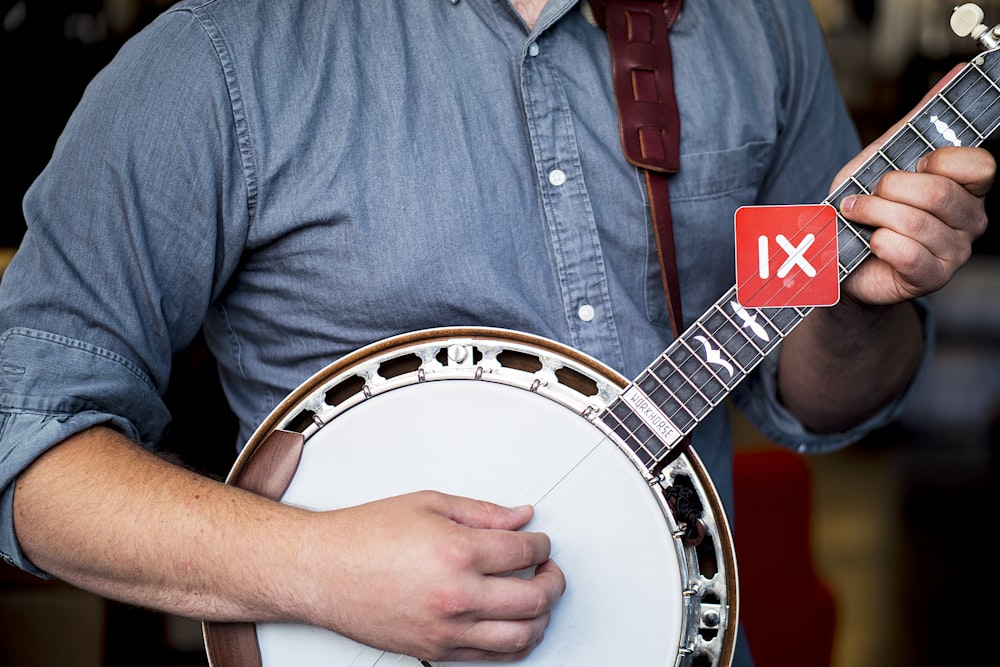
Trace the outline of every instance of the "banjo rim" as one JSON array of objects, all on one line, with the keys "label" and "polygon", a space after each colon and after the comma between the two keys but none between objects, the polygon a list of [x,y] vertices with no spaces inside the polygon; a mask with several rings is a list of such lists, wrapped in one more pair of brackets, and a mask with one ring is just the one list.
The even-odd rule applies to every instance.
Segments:
[{"label": "banjo rim", "polygon": [[[598,377],[619,392],[629,383],[628,379],[593,357],[566,345],[538,335],[500,328],[475,326],[433,328],[405,333],[374,342],[344,356],[321,369],[287,395],[268,415],[255,430],[238,456],[226,480],[230,485],[248,465],[264,442],[294,415],[303,410],[304,403],[341,374],[391,356],[393,352],[412,348],[432,346],[436,343],[451,344],[460,339],[474,343],[491,341],[501,345],[524,346],[546,352],[576,365],[585,375]],[[734,655],[738,623],[738,578],[734,544],[725,510],[705,467],[693,447],[687,446],[677,458],[698,479],[702,501],[707,502],[706,513],[713,517],[715,552],[726,593],[724,602],[725,616],[718,629],[721,639],[716,666],[723,667],[730,665]],[[219,627],[232,626],[242,641],[255,640],[254,623],[230,624],[205,622],[203,631],[210,664],[214,667],[229,667],[214,663],[212,644],[228,642],[228,637],[219,636]],[[680,654],[675,661],[677,665],[685,664]],[[209,641],[212,634],[222,641]]]}]

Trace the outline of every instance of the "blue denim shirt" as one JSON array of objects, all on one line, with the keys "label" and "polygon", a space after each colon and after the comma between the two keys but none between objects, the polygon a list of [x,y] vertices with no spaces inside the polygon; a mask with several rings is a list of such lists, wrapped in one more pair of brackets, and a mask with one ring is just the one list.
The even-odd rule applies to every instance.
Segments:
[{"label": "blue denim shirt", "polygon": [[[172,359],[203,327],[241,427],[241,443],[284,395],[349,350],[397,333],[428,327],[475,324],[519,329],[565,342],[633,378],[671,341],[642,176],[621,157],[605,34],[587,22],[571,0],[551,0],[530,32],[507,1],[459,0],[356,1],[190,0],[175,5],[129,43],[88,88],[45,169],[24,199],[28,232],[0,287],[0,552],[7,561],[32,570],[17,546],[11,519],[14,477],[48,447],[92,424],[109,422],[145,445],[156,444],[170,420],[162,400]],[[742,204],[817,202],[826,196],[833,174],[859,148],[827,61],[824,41],[806,0],[688,1],[671,34],[682,128],[681,170],[670,182],[684,312],[693,321],[734,282],[733,213]],[[738,389],[734,398],[765,436],[792,447],[815,451],[844,445],[892,416],[892,408],[853,432],[822,437],[806,432],[775,400],[773,358]],[[731,500],[729,427],[725,410],[717,410],[694,434],[694,443],[727,505]]]}]

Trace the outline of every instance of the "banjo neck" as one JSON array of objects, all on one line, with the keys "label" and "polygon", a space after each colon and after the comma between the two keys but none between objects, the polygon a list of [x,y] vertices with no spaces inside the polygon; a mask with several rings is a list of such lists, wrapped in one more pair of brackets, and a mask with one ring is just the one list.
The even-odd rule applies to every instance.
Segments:
[{"label": "banjo neck", "polygon": [[[735,285],[690,326],[597,417],[625,443],[649,472],[658,471],[678,454],[685,437],[812,311],[812,307],[743,308],[737,299],[737,289]],[[885,173],[895,170],[914,171],[920,158],[935,149],[948,146],[979,146],[1000,125],[1000,56],[993,50],[978,55],[913,116],[823,202],[838,210],[845,197],[869,193]],[[869,242],[873,229],[847,220],[837,212],[838,280],[842,281],[871,254]]]}]

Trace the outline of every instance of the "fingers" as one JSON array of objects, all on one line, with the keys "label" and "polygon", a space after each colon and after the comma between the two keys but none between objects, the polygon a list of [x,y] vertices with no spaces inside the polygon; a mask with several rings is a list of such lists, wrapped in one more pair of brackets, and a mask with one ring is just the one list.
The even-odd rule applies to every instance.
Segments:
[{"label": "fingers", "polygon": [[480,572],[487,574],[503,574],[534,567],[549,559],[551,544],[547,535],[538,532],[520,531],[533,516],[533,508],[528,506],[509,508],[487,502],[452,496],[440,496],[447,505],[444,513],[459,525],[481,530],[476,535],[476,560],[472,565]]},{"label": "fingers", "polygon": [[528,505],[510,508],[484,501],[440,494],[436,494],[432,497],[440,504],[440,511],[456,522],[474,528],[505,530],[518,530],[528,523],[533,515],[533,508]]},{"label": "fingers", "polygon": [[[841,209],[845,216],[854,221],[890,230],[919,242],[934,254],[943,258],[955,253],[958,245],[967,246],[986,230],[987,220],[982,200],[950,176],[927,173],[890,172],[883,177],[870,195],[860,195],[848,198],[842,203]],[[969,174],[977,184],[990,177],[982,173]]]},{"label": "fingers", "polygon": [[508,663],[520,661],[528,656],[541,642],[544,635],[540,634],[537,640],[520,650],[512,652],[504,651],[490,651],[474,648],[461,648],[453,650],[446,655],[438,658],[429,657],[435,661],[452,662],[487,662]]},{"label": "fingers", "polygon": [[548,560],[533,568],[534,572],[520,572],[521,576],[494,576],[485,578],[482,583],[482,595],[498,602],[491,612],[491,618],[499,620],[529,620],[546,616],[565,591],[566,583],[563,572],[554,561]]},{"label": "fingers", "polygon": [[[551,549],[549,537],[543,533],[500,529],[497,525],[522,527],[533,514],[531,507],[509,509],[483,502],[451,498],[458,505],[452,505],[452,516],[461,516],[469,529],[464,534],[470,541],[471,569],[486,576],[478,578],[478,586],[466,591],[470,596],[466,601],[470,606],[465,615],[472,621],[461,636],[450,643],[456,647],[449,660],[474,660],[511,661],[521,659],[539,643],[550,620],[550,612],[565,590],[566,583],[563,571],[549,558]],[[469,528],[470,524],[490,527],[484,528]]]},{"label": "fingers", "polygon": [[[562,570],[550,559],[551,540],[545,533],[505,529],[471,527],[466,524],[461,534],[462,539],[450,555],[468,559],[468,563],[453,563],[460,568],[468,566],[473,571],[482,575],[502,575],[483,577],[477,593],[481,599],[493,600],[489,617],[496,619],[530,619],[546,614],[563,593],[566,585]],[[462,514],[467,522],[495,525],[493,521],[476,521],[492,515],[503,515],[506,511],[522,518],[533,514],[530,507],[508,509],[489,503],[461,498],[447,497],[462,506],[464,510],[453,514]],[[475,510],[477,506],[483,514],[477,515]],[[503,576],[512,574],[520,576]]]},{"label": "fingers", "polygon": [[487,502],[432,492],[420,492],[386,501],[390,503],[412,503],[421,508],[409,524],[411,530],[420,524],[419,535],[428,539],[420,548],[410,550],[411,554],[420,554],[411,577],[397,583],[396,590],[414,583],[433,584],[430,590],[416,598],[417,606],[408,610],[420,620],[423,657],[437,661],[510,661],[522,659],[539,643],[550,620],[550,612],[565,590],[566,582],[562,571],[550,558],[551,545],[549,537],[543,533],[521,530],[534,515],[531,507],[508,508]]},{"label": "fingers", "polygon": [[846,197],[841,204],[841,213],[850,220],[876,228],[871,238],[871,248],[876,260],[867,262],[843,284],[850,295],[863,303],[890,304],[928,294],[944,286],[971,255],[973,242],[986,231],[987,225],[984,197],[993,184],[996,167],[994,157],[985,149],[969,147],[948,147],[933,151],[919,161],[916,172],[892,171],[885,174],[869,195]]},{"label": "fingers", "polygon": [[[984,233],[987,225],[984,197],[992,186],[996,168],[992,155],[984,149],[969,147],[946,147],[931,152],[920,159],[915,172],[901,170],[887,172],[869,194],[845,198],[841,203],[841,213],[849,220],[875,228],[870,240],[873,257],[859,267],[843,284],[846,294],[861,303],[886,306],[939,290],[970,257],[974,240]],[[835,181],[835,186],[856,171],[904,124],[903,120],[870,145],[842,169]],[[957,66],[934,87],[914,109],[920,109],[958,74],[963,66]]]},{"label": "fingers", "polygon": [[934,151],[922,158],[917,167],[919,173],[938,175],[952,180],[977,197],[985,196],[993,184],[996,166],[994,158],[990,152],[981,148],[968,148],[946,147]]},{"label": "fingers", "polygon": [[476,618],[466,625],[461,635],[446,642],[453,647],[443,659],[448,661],[465,660],[514,661],[523,658],[540,643],[551,618],[551,611],[565,589],[565,578],[555,562],[547,561],[538,566],[533,576],[526,578],[515,576],[491,576],[482,580],[481,587],[471,599],[488,599],[497,601],[486,615]]},{"label": "fingers", "polygon": [[474,567],[483,574],[505,574],[535,567],[549,559],[551,545],[549,537],[543,533],[522,531],[518,532],[489,530],[476,533],[476,549]]},{"label": "fingers", "polygon": [[968,259],[972,251],[972,243],[986,231],[987,219],[982,195],[991,187],[995,171],[995,161],[986,150],[975,148],[949,148],[935,151],[920,162],[919,173],[887,172],[870,194],[851,197],[842,201],[841,212],[850,220],[877,228],[871,239],[872,253],[883,263],[862,267],[867,278],[855,277],[845,285],[851,290],[864,286],[852,295],[867,303],[891,303],[926,294],[941,288]]}]

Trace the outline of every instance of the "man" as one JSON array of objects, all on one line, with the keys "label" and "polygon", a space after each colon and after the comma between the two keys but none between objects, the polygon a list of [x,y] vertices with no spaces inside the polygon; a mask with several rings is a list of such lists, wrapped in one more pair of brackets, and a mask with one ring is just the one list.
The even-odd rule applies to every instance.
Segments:
[{"label": "man", "polygon": [[[3,558],[115,598],[201,619],[310,622],[387,650],[437,660],[517,660],[541,641],[551,609],[567,585],[544,535],[520,530],[533,511],[426,492],[317,514],[275,504],[171,466],[141,447],[154,445],[170,421],[161,400],[172,358],[203,326],[244,439],[275,403],[307,377],[348,351],[392,334],[438,325],[480,324],[526,330],[568,343],[632,377],[669,344],[671,338],[641,178],[621,157],[605,36],[569,0],[354,2],[191,0],[169,10],[127,46],[89,88],[46,169],[24,199],[29,232],[3,283],[1,324]],[[732,284],[732,213],[743,204],[818,202],[858,146],[826,60],[823,41],[806,1],[689,2],[670,33],[681,122],[681,170],[670,182],[684,312],[695,318]],[[844,202],[848,218],[881,228],[871,240],[875,256],[846,281],[840,305],[814,312],[734,395],[748,416],[772,439],[808,451],[839,447],[892,418],[926,355],[923,311],[910,300],[943,286],[969,255],[971,243],[986,227],[982,198],[993,180],[994,162],[984,150],[956,148],[931,153],[915,173],[889,174],[873,194]],[[721,410],[695,431],[694,443],[727,504],[731,499],[729,429]],[[488,576],[538,566],[530,580]]]}]

